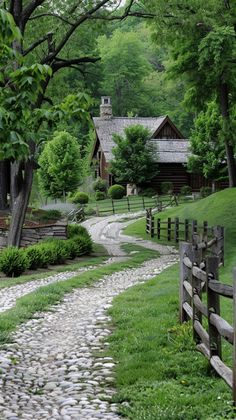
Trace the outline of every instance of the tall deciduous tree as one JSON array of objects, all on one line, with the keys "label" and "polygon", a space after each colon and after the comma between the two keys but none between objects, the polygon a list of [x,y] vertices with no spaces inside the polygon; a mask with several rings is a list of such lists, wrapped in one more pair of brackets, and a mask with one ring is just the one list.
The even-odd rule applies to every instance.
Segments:
[{"label": "tall deciduous tree", "polygon": [[194,128],[191,133],[190,139],[191,151],[192,153],[188,160],[188,168],[191,172],[203,175],[206,178],[212,180],[213,185],[215,181],[226,177],[226,159],[224,143],[221,134],[221,126],[222,128],[221,118],[218,107],[215,102],[209,103],[205,112],[201,111],[195,121]]},{"label": "tall deciduous tree", "polygon": [[76,191],[79,184],[82,180],[82,164],[79,145],[75,137],[66,132],[56,132],[51,141],[47,142],[39,160],[40,169],[38,170],[39,184],[45,197],[61,198],[65,198],[68,193]]},{"label": "tall deciduous tree", "polygon": [[[12,217],[8,241],[9,245],[19,245],[21,232],[33,179],[33,172],[35,165],[34,159],[37,147],[35,137],[47,117],[44,107],[42,112],[37,112],[45,104],[51,103],[51,98],[47,98],[46,91],[53,76],[60,70],[67,68],[75,68],[79,70],[87,63],[95,63],[100,59],[88,54],[82,55],[80,50],[78,55],[71,55],[69,49],[65,55],[65,47],[69,45],[74,35],[85,22],[97,20],[103,20],[122,19],[136,13],[132,13],[133,0],[129,0],[121,15],[113,15],[114,8],[120,1],[102,0],[88,2],[87,0],[78,1],[74,0],[67,1],[57,0],[53,1],[41,0],[8,0],[0,2],[0,32],[3,33],[2,27],[6,29],[4,37],[10,27],[10,41],[13,53],[11,58],[8,53],[10,45],[1,36],[1,58],[2,62],[0,82],[4,92],[8,89],[14,98],[11,116],[15,126],[16,120],[20,121],[19,116],[15,111],[14,106],[18,107],[16,100],[17,94],[16,86],[22,92],[25,86],[29,87],[30,83],[39,83],[39,90],[32,86],[31,93],[28,89],[28,94],[32,96],[27,105],[26,114],[22,114],[31,127],[26,125],[24,136],[20,136],[17,130],[9,128],[10,138],[7,134],[0,142],[5,144],[4,149],[17,148],[20,144],[20,151],[24,149],[24,153],[15,155],[11,153],[10,189],[12,206]],[[40,31],[31,31],[32,38],[30,43],[26,44],[25,40],[28,29],[36,26],[37,21]],[[1,176],[6,188],[2,188],[0,192],[4,193],[7,187],[6,173],[1,164]],[[39,24],[46,19],[50,19],[51,25],[51,31],[46,30],[46,26]],[[15,79],[12,83],[8,76],[9,72],[9,66],[15,70]],[[36,124],[33,118],[30,125],[30,118],[33,112],[40,115]],[[25,67],[21,67],[23,57],[25,61]],[[6,13],[7,9],[11,16]],[[20,60],[16,59],[18,54]],[[0,203],[5,200],[0,199]]]},{"label": "tall deciduous tree", "polygon": [[115,177],[116,180],[121,182],[132,183],[139,185],[153,178],[157,172],[157,166],[153,158],[156,153],[148,142],[150,138],[150,131],[141,125],[135,125],[128,127],[124,131],[125,135],[123,138],[121,135],[115,134],[113,136],[116,146],[113,150],[114,159],[111,163],[111,172]]},{"label": "tall deciduous tree", "polygon": [[236,168],[234,156],[234,149],[235,137],[232,128],[232,110],[235,98],[236,71],[235,66],[236,42],[236,5],[234,1],[212,0],[207,1],[201,0],[159,0],[146,0],[145,5],[157,14],[154,29],[157,37],[170,46],[175,63],[172,69],[172,75],[179,76],[185,74],[189,85],[186,95],[189,104],[197,111],[202,110],[208,102],[215,98],[219,106],[222,119],[222,125],[221,130],[224,140],[230,186],[236,186]]}]

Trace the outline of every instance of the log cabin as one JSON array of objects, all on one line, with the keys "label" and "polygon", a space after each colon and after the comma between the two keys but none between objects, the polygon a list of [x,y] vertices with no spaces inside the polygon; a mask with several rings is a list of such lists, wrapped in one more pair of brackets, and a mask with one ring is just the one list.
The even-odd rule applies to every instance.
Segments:
[{"label": "log cabin", "polygon": [[115,146],[113,138],[113,133],[123,135],[125,127],[139,124],[150,130],[151,136],[150,142],[152,143],[154,151],[156,151],[154,158],[157,163],[159,172],[152,180],[144,186],[153,188],[158,192],[160,192],[162,182],[169,181],[173,183],[174,188],[174,192],[179,192],[182,186],[189,185],[195,190],[199,190],[200,186],[199,177],[194,176],[187,172],[186,165],[189,154],[189,142],[181,133],[170,118],[166,116],[148,118],[146,117],[113,117],[112,112],[111,97],[103,96],[100,107],[100,116],[93,118],[96,136],[92,153],[91,158],[94,163],[95,177],[100,177],[108,182],[109,186],[116,182],[109,171],[109,165],[113,157],[112,151]]}]

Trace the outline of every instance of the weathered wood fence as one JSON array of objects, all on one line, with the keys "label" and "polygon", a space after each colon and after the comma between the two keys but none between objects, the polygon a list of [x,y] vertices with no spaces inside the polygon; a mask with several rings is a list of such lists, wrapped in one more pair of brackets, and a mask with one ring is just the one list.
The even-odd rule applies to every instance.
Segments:
[{"label": "weathered wood fence", "polygon": [[[216,237],[207,243],[198,235],[194,235],[192,243],[182,242],[180,245],[180,322],[192,320],[193,334],[197,348],[209,361],[211,365],[215,370],[226,382],[232,388],[234,405],[236,405],[236,340],[234,339],[236,332],[236,268],[234,272],[234,286],[232,286],[219,282],[219,267],[222,263],[220,238]],[[234,326],[232,326],[220,315],[220,297],[222,296],[233,300],[234,308]],[[234,358],[233,363],[233,369],[229,368],[222,359],[222,339],[226,340],[233,345]],[[217,255],[211,256],[207,255],[209,251]]]},{"label": "weathered wood fence", "polygon": [[214,255],[221,256],[221,261],[224,261],[224,228],[221,226],[215,226],[213,227],[209,226],[207,221],[205,221],[201,224],[196,220],[192,220],[186,219],[182,221],[178,218],[173,219],[169,218],[163,222],[160,218],[155,219],[151,208],[146,211],[146,233],[153,237],[157,237],[158,240],[162,239],[166,241],[171,241],[177,243],[181,241],[189,242],[193,242],[194,238],[197,234],[201,236],[202,240],[206,246],[206,248],[211,249]]}]

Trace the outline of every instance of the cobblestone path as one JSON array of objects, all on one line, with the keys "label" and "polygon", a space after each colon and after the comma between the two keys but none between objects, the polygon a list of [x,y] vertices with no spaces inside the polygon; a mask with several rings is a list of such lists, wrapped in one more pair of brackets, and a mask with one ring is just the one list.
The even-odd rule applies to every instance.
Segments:
[{"label": "cobblestone path", "polygon": [[[109,420],[119,420],[118,406],[110,401],[114,393],[113,382],[115,365],[113,360],[104,356],[102,351],[107,347],[106,337],[110,334],[109,325],[109,317],[106,311],[111,306],[113,297],[135,284],[148,280],[176,261],[177,257],[175,253],[171,253],[171,249],[166,247],[163,252],[161,257],[147,262],[138,268],[128,269],[106,276],[92,286],[78,289],[67,295],[61,304],[53,307],[51,311],[39,314],[33,319],[22,325],[14,335],[13,343],[6,345],[0,352],[0,419],[17,420],[35,419],[40,420],[94,420],[98,419]],[[92,236],[94,232],[90,229]]]}]

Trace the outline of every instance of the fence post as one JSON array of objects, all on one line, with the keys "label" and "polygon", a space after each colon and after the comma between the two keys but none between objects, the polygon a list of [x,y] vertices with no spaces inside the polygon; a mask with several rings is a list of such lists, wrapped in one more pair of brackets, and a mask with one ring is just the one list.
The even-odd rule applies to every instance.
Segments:
[{"label": "fence post", "polygon": [[150,224],[149,219],[150,221],[149,209],[146,209],[146,233],[148,234],[150,232],[149,227],[149,222]]},{"label": "fence post", "polygon": [[115,214],[115,210],[114,203],[113,199],[111,200],[112,202],[112,208],[113,214]]},{"label": "fence post", "polygon": [[233,400],[234,408],[236,405],[236,338],[235,340],[236,334],[236,266],[233,271],[233,281],[234,279],[233,286],[233,304],[234,316],[233,320],[234,336],[234,342],[233,347],[234,345],[233,353],[234,357],[233,355]]},{"label": "fence post", "polygon": [[185,219],[184,230],[185,231],[184,234],[184,239],[186,242],[189,241],[189,220],[187,219]]},{"label": "fence post", "polygon": [[[192,303],[193,311],[193,337],[196,343],[200,343],[201,340],[195,329],[195,324],[194,326],[195,321],[199,321],[201,325],[202,323],[202,316],[201,312],[197,309],[194,303],[194,295],[198,295],[201,300],[202,298],[202,286],[201,281],[197,277],[192,274],[192,281],[193,301],[193,305]],[[192,258],[193,266],[198,267],[200,267],[200,265],[202,261],[202,248],[198,249],[198,245],[201,241],[201,236],[195,234],[194,237],[193,255]]]},{"label": "fence post", "polygon": [[168,218],[167,225],[167,241],[171,241],[171,218]]},{"label": "fence post", "polygon": [[161,231],[161,220],[159,217],[157,220],[157,238],[160,239]]},{"label": "fence post", "polygon": [[99,216],[99,208],[97,203],[96,206],[96,216]]},{"label": "fence post", "polygon": [[211,313],[216,313],[214,314],[220,315],[220,298],[218,294],[212,291],[209,287],[209,283],[211,279],[217,280],[219,279],[218,275],[219,257],[207,257],[206,262],[206,284],[207,298],[208,320],[208,325],[210,354],[210,358],[215,355],[219,356],[221,359],[221,336],[215,326],[210,323],[210,317]]},{"label": "fence post", "polygon": [[206,247],[203,251],[203,260],[205,260],[205,258],[207,250],[208,234],[208,223],[209,222],[205,221],[203,223],[203,236],[202,238],[206,245]]},{"label": "fence post", "polygon": [[192,269],[188,267],[184,264],[184,257],[188,257],[191,261],[192,259],[192,245],[188,243],[184,242],[181,242],[180,245],[179,249],[180,255],[180,288],[179,292],[180,298],[180,307],[179,312],[180,322],[182,323],[189,320],[189,318],[190,318],[186,312],[183,307],[183,305],[186,301],[191,307],[191,298],[186,289],[184,286],[184,281],[188,281],[191,285],[192,283]]},{"label": "fence post", "polygon": [[220,260],[220,261],[224,266],[224,227],[222,226],[215,226],[217,227],[213,227],[213,235],[214,235],[216,239],[216,243],[212,246],[212,252],[215,256],[219,256]]},{"label": "fence post", "polygon": [[179,241],[179,218],[175,218],[174,233],[174,239],[177,244]]},{"label": "fence post", "polygon": [[129,198],[127,195],[127,200],[128,212],[130,212],[130,205]]},{"label": "fence post", "polygon": [[197,220],[193,220],[192,223],[192,236],[195,234],[197,234]]},{"label": "fence post", "polygon": [[152,213],[152,209],[150,209],[151,221],[151,237],[154,237],[154,217]]},{"label": "fence post", "polygon": [[143,207],[144,210],[145,208],[145,202],[144,197],[142,197]]}]

